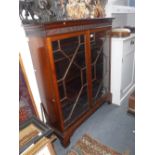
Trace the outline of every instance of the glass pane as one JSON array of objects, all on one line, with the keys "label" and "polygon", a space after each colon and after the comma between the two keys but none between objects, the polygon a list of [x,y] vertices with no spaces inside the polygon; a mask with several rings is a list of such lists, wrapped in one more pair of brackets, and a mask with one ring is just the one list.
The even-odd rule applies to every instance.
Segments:
[{"label": "glass pane", "polygon": [[90,35],[91,45],[91,56],[92,74],[92,83],[93,89],[92,87],[93,97],[93,103],[95,103],[97,99],[101,98],[100,97],[105,95],[109,90],[110,85],[109,82],[109,62],[110,64],[109,57],[109,38],[105,33],[104,31],[100,31],[102,32],[97,32],[93,33]]},{"label": "glass pane", "polygon": [[78,36],[60,40],[52,42],[54,58],[56,68],[57,78],[60,100],[61,101],[65,127],[71,123],[82,114],[88,110],[87,88],[86,77],[86,73],[85,54],[84,35],[80,35],[82,36]]}]

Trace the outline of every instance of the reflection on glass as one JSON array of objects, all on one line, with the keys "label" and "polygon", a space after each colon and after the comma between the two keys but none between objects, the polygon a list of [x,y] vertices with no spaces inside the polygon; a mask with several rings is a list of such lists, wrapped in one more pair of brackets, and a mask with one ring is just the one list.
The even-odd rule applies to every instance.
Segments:
[{"label": "reflection on glass", "polygon": [[91,57],[92,75],[92,81],[93,89],[92,87],[93,97],[93,103],[95,103],[97,99],[106,94],[109,90],[109,39],[105,33],[106,32],[95,32],[90,35],[91,45]]}]

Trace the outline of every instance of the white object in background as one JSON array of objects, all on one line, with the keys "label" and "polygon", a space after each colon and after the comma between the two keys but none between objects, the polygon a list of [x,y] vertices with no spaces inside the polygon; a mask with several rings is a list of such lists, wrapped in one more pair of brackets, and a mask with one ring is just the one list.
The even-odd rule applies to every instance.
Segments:
[{"label": "white object in background", "polygon": [[135,71],[135,62],[134,58],[135,52],[135,46],[134,42],[135,40],[135,36],[136,35],[132,34],[128,37],[122,38],[112,38],[111,45],[111,84],[112,102],[114,104],[121,105],[121,104],[130,94],[134,89],[135,85],[135,79],[134,81]]},{"label": "white object in background", "polygon": [[125,6],[129,6],[129,1],[131,0],[108,0],[108,4],[115,5]]},{"label": "white object in background", "polygon": [[125,14],[129,13],[134,14],[135,12],[135,8],[130,6],[126,6],[114,5],[107,5],[105,8],[106,12],[106,16],[109,17],[113,17],[113,14],[118,14],[127,13]]},{"label": "white object in background", "polygon": [[106,16],[109,17],[114,17],[113,14],[125,14],[123,13],[128,14],[134,14],[135,12],[135,7],[133,6],[129,6],[129,4],[128,0],[108,0],[108,2],[106,4],[105,8],[106,12]]}]

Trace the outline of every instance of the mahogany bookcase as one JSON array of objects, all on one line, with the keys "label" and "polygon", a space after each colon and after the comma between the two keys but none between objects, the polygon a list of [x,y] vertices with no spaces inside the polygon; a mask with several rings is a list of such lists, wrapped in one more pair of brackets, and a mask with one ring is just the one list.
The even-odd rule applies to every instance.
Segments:
[{"label": "mahogany bookcase", "polygon": [[112,26],[112,18],[99,18],[97,19],[86,19],[78,20],[60,21],[43,24],[39,24],[23,25],[27,36],[29,40],[29,46],[32,60],[38,85],[43,108],[48,124],[52,127],[64,146],[69,144],[71,136],[77,127],[100,107],[105,102],[111,103],[110,82],[110,41],[110,33]]}]

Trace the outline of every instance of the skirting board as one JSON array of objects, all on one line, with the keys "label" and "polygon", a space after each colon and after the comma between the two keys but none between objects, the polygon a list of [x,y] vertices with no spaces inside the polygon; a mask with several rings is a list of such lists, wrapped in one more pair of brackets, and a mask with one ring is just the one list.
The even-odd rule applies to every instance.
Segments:
[{"label": "skirting board", "polygon": [[123,101],[124,103],[126,99],[127,102],[128,100],[129,95],[133,92],[135,88],[135,83],[126,93],[121,99],[120,97],[120,102],[114,103],[112,100],[112,104],[115,104],[119,106],[122,105]]}]

